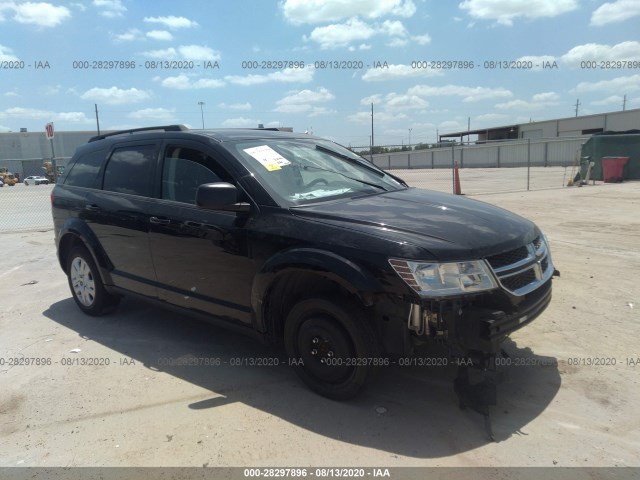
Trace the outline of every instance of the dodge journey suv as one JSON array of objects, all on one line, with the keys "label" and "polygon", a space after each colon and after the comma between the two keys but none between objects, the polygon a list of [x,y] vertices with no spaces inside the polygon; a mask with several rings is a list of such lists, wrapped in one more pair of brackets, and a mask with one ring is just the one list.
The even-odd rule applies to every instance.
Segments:
[{"label": "dodge journey suv", "polygon": [[[197,315],[283,346],[302,380],[317,393],[335,399],[350,399],[366,386],[380,366],[396,359],[408,359],[426,343],[444,343],[451,358],[464,359],[468,366],[482,370],[500,353],[500,344],[510,333],[534,320],[549,305],[554,268],[545,236],[532,222],[499,208],[467,198],[409,187],[402,179],[381,170],[354,153],[330,141],[312,136],[263,129],[191,130],[179,125],[121,131],[95,137],[78,149],[51,194],[58,257],[77,306],[88,315],[98,315],[113,309],[122,295],[133,295]],[[458,393],[464,396],[473,386],[465,376]]]}]

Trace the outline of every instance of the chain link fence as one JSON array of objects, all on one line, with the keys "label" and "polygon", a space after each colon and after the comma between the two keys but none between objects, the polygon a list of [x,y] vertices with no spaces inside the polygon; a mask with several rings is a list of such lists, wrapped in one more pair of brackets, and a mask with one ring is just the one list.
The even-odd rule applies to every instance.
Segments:
[{"label": "chain link fence", "polygon": [[383,147],[374,147],[372,155],[370,147],[357,147],[351,149],[379,167],[403,178],[412,186],[447,192],[455,193],[454,166],[458,166],[461,192],[465,194],[476,194],[561,188],[577,173],[580,163],[580,153],[583,145],[589,137],[532,140],[531,139],[478,143],[452,143],[445,145],[422,145],[415,148],[395,145]]}]

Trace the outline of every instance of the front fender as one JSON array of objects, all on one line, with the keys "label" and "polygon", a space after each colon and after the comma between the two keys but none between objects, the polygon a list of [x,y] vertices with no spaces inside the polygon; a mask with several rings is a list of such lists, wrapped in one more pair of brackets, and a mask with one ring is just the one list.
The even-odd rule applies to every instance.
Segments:
[{"label": "front fender", "polygon": [[333,281],[351,293],[358,295],[365,305],[372,305],[372,294],[383,290],[377,279],[370,273],[352,261],[335,253],[319,249],[309,248],[295,248],[279,252],[268,259],[254,278],[251,296],[252,309],[256,316],[256,328],[260,331],[264,331],[263,307],[270,289],[281,277],[289,273],[298,272],[314,273],[320,276]]}]

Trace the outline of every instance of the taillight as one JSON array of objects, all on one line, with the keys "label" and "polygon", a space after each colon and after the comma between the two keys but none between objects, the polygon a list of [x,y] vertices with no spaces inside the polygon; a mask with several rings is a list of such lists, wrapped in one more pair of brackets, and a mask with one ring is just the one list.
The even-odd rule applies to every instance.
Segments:
[{"label": "taillight", "polygon": [[52,193],[50,195],[51,204],[54,205],[55,200],[55,196],[52,191]]}]

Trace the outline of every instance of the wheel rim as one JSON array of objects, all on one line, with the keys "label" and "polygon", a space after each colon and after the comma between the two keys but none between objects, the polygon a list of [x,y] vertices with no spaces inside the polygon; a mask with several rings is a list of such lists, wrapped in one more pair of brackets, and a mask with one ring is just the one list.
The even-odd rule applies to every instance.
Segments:
[{"label": "wheel rim", "polygon": [[310,317],[301,324],[298,333],[298,351],[300,358],[304,361],[305,370],[321,381],[334,384],[341,383],[348,379],[354,372],[353,360],[356,356],[352,343],[347,333],[330,317]]},{"label": "wheel rim", "polygon": [[95,282],[93,274],[87,262],[82,257],[75,257],[71,263],[70,276],[73,291],[75,296],[81,304],[87,307],[92,306],[95,300]]}]

